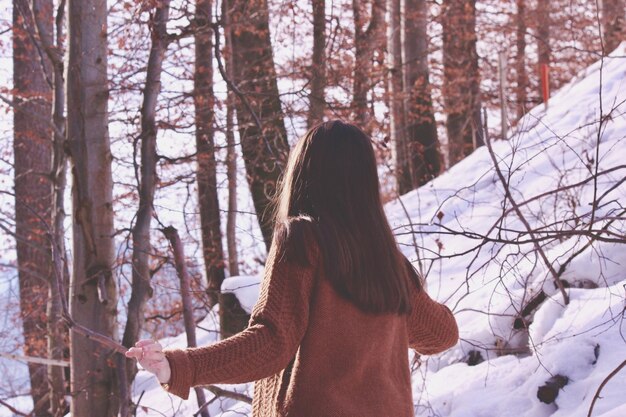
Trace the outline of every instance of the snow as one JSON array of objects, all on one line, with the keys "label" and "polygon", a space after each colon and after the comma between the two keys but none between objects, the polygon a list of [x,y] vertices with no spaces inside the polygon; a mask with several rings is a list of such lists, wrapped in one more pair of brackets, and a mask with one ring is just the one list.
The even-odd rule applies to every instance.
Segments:
[{"label": "snow", "polygon": [[221,291],[227,293],[234,293],[236,296],[242,307],[247,313],[251,313],[252,309],[258,298],[259,292],[260,276],[236,276],[232,277],[226,278],[222,284]]},{"label": "snow", "polygon": [[[512,210],[498,223],[504,211],[510,209],[486,147],[481,148],[428,184],[386,205],[386,212],[403,251],[426,276],[429,294],[453,308],[460,328],[461,340],[451,351],[425,359],[413,372],[414,398],[417,416],[484,417],[585,417],[595,393],[603,379],[624,360],[626,342],[623,335],[626,277],[626,253],[622,244],[597,241],[587,248],[587,238],[577,233],[544,246],[546,256],[557,270],[573,254],[580,251],[568,264],[562,278],[573,285],[567,291],[571,301],[566,306],[547,268],[534,252],[523,225]],[[595,170],[596,150],[599,171],[616,169],[598,178],[595,196],[605,195],[593,214],[594,218],[609,218],[593,228],[600,229],[613,216],[618,216],[626,196],[623,165],[626,128],[626,58],[626,43],[610,57],[593,65],[553,96],[547,109],[541,104],[526,115],[508,140],[492,142],[498,163],[510,185],[513,198],[521,205],[522,213],[534,229],[546,225],[545,230],[567,232],[581,230],[573,215],[582,216],[578,221],[590,221],[595,182],[591,181],[556,193],[541,194],[585,180]],[[141,371],[134,386],[135,399],[145,390],[139,415],[188,415],[198,410],[193,393],[187,402],[166,394],[152,377]],[[595,406],[594,416],[619,417],[626,415],[626,398],[623,394],[626,372],[619,373],[607,384]],[[224,283],[226,290],[235,293],[249,312],[258,294],[259,276],[230,277]],[[570,379],[553,404],[543,404],[537,398],[537,389],[557,373]],[[527,333],[513,328],[513,320],[530,298],[543,291],[547,296],[534,313]],[[211,416],[248,415],[250,406],[225,399],[211,403]],[[198,327],[211,330],[199,338],[204,344],[217,340],[215,311]],[[485,360],[473,367],[465,363],[471,350],[478,352]],[[606,227],[616,234],[624,235],[624,221],[618,219]],[[168,346],[184,346],[184,335],[163,341]],[[227,387],[251,395],[251,383]],[[598,284],[596,288],[573,288],[583,282]],[[600,126],[598,119],[610,113],[610,117]],[[484,238],[510,240],[508,244]],[[603,87],[600,95],[600,72]]]}]

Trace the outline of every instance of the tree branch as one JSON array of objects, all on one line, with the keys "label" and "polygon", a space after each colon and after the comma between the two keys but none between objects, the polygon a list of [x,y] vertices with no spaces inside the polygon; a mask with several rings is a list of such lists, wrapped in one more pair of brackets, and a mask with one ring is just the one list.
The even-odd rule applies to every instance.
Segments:
[{"label": "tree branch", "polygon": [[569,304],[569,297],[557,272],[547,257],[540,244],[536,241],[535,234],[531,226],[521,211],[511,193],[506,180],[501,170],[492,147],[490,136],[485,128],[485,141],[492,161],[498,177],[504,188],[506,199],[508,199],[518,217],[528,232],[534,247],[548,269],[554,280],[555,284],[563,296],[564,303],[565,305]]}]

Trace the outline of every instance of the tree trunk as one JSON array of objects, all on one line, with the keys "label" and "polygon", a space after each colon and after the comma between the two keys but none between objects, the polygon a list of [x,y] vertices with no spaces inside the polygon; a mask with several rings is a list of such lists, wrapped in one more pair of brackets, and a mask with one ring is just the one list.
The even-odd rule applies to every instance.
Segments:
[{"label": "tree trunk", "polygon": [[269,16],[267,0],[230,0],[231,31],[234,61],[238,64],[233,68],[234,81],[241,94],[236,106],[240,141],[249,184],[264,241],[268,250],[271,244],[273,229],[271,207],[271,201],[275,194],[278,180],[284,169],[289,149],[280,100],[269,29]]},{"label": "tree trunk", "polygon": [[[183,308],[183,316],[187,342],[187,347],[197,347],[197,342],[195,330],[196,325],[194,321],[192,299],[190,289],[190,280],[185,261],[184,249],[177,230],[172,225],[162,230],[164,234],[169,241],[174,255],[174,262],[180,282],[181,299]],[[204,391],[201,387],[194,387],[199,408],[204,405],[206,401],[206,397]],[[208,410],[205,406],[199,414],[203,417],[210,417]]]},{"label": "tree trunk", "polygon": [[[27,0],[13,0],[13,70],[15,97],[14,128],[15,219],[17,260],[19,281],[20,307],[24,340],[24,355],[47,358],[47,347],[45,329],[47,324],[46,311],[48,284],[51,274],[51,249],[47,227],[51,222],[52,197],[49,176],[51,165],[51,130],[48,121],[51,115],[51,86],[47,81],[51,67],[47,57],[38,55],[38,47],[32,42],[35,36],[34,20]],[[47,416],[48,401],[43,400],[48,392],[46,365],[29,363],[28,368],[35,416]],[[51,29],[52,23],[52,1],[48,8],[40,13],[41,25]]]},{"label": "tree trunk", "polygon": [[311,86],[309,97],[310,107],[308,117],[308,127],[310,128],[323,120],[325,105],[325,98],[324,93],[326,85],[326,55],[325,51],[326,41],[325,27],[326,25],[325,0],[312,0],[313,18],[313,48],[311,74],[310,82]]},{"label": "tree trunk", "polygon": [[[229,87],[227,99],[227,130],[226,134],[228,150],[227,161],[227,169],[229,193],[227,233],[227,239],[229,255],[229,270],[231,277],[239,274],[236,240],[237,192],[237,169],[233,119],[235,99],[233,90]],[[220,292],[219,296],[220,336],[224,339],[245,329],[249,320],[247,313],[242,309],[238,300],[234,294]],[[229,10],[230,4],[228,0],[223,0],[223,19],[225,27],[226,59],[226,71],[229,79],[235,79],[234,70],[235,66],[233,48],[232,27]]]},{"label": "tree trunk", "polygon": [[617,46],[623,41],[626,40],[625,14],[626,4],[624,0],[602,0],[601,4],[602,10],[601,16],[603,37],[603,51],[606,56],[618,47]]},{"label": "tree trunk", "polygon": [[[67,80],[67,137],[72,166],[73,267],[70,288],[70,313],[75,322],[114,340],[119,340],[117,326],[117,292],[112,270],[115,261],[111,161],[110,145],[108,132],[107,37],[107,6],[105,0],[68,0],[69,46]],[[71,366],[72,416],[109,417],[118,415],[119,398],[113,350],[93,341],[72,328],[70,332]]]},{"label": "tree trunk", "polygon": [[434,115],[429,76],[427,23],[428,25],[428,5],[426,0],[404,0],[405,19],[404,24],[405,89],[406,107],[407,143],[412,175],[412,189],[419,187],[438,175],[441,171],[442,157],[440,153],[436,122]]},{"label": "tree trunk", "polygon": [[[537,20],[537,35],[538,61],[538,74],[541,74],[541,69],[544,65],[549,66],[551,59],[550,36],[551,17],[550,2],[546,1],[538,1],[536,10]],[[539,86],[539,103],[543,102],[542,82],[540,79]]]},{"label": "tree trunk", "polygon": [[[64,268],[60,268],[61,280],[65,285],[62,289],[56,278],[56,272],[50,277],[47,307],[48,357],[54,360],[64,360],[69,347],[67,343],[68,333],[63,317],[63,304],[67,302],[67,292],[69,277],[65,244],[65,206],[66,172],[67,164],[65,150],[65,87],[63,54],[65,3],[61,2],[57,9],[54,27],[50,26],[53,16],[53,3],[48,0],[33,0],[33,15],[36,29],[43,48],[52,65],[52,121],[54,128],[52,135],[51,186],[52,207],[51,220],[51,243],[61,256]],[[68,408],[65,398],[67,388],[64,368],[57,366],[48,366],[47,375],[49,390],[50,413],[55,417],[59,417],[67,414]]]},{"label": "tree trunk", "polygon": [[215,99],[213,89],[213,49],[212,34],[210,27],[212,20],[212,0],[196,0],[196,20],[198,27],[195,33],[195,53],[194,96],[196,131],[198,200],[199,200],[203,254],[208,287],[209,302],[211,307],[217,303],[221,286],[224,279],[224,260],[217,188],[214,134],[214,103]]},{"label": "tree trunk", "polygon": [[369,124],[371,116],[367,102],[367,95],[372,86],[372,63],[375,50],[381,47],[382,36],[382,32],[384,21],[385,7],[385,0],[372,0],[371,5],[370,22],[365,30],[365,18],[363,15],[363,1],[353,0],[352,4],[354,24],[354,33],[355,55],[352,108],[355,116],[355,123],[364,130],[369,131]]},{"label": "tree trunk", "polygon": [[[143,101],[141,109],[141,131],[140,135],[141,157],[139,192],[139,205],[136,215],[136,222],[132,230],[133,245],[132,260],[132,277],[131,294],[128,304],[127,319],[122,342],[125,347],[130,348],[138,341],[145,321],[144,317],[145,305],[152,295],[150,266],[149,262],[152,249],[150,242],[150,231],[153,214],[154,193],[157,181],[156,168],[157,161],[156,146],[157,133],[156,118],[156,107],[161,88],[161,76],[164,57],[168,46],[166,25],[169,18],[169,0],[161,0],[154,11],[149,26],[151,30],[151,46],[146,73],[146,83],[143,92]],[[118,382],[124,387],[119,391],[125,394],[126,398],[121,398],[121,413],[124,417],[130,408],[130,393],[129,386],[137,372],[134,360],[126,360],[126,375]]]},{"label": "tree trunk", "polygon": [[[235,102],[236,98],[234,92],[228,86],[226,108],[227,106],[226,121],[227,161],[228,201],[227,226],[226,224],[227,234],[228,265],[230,277],[239,275],[239,266],[236,237],[237,217],[237,154],[234,133]],[[229,14],[223,12],[222,14],[225,27],[226,71],[228,75],[229,79],[233,80],[232,44]],[[228,10],[229,4],[228,0],[222,0],[223,11]]]},{"label": "tree trunk", "polygon": [[475,27],[476,17],[475,0],[444,0],[442,6],[443,52],[444,77],[443,84],[444,103],[447,116],[446,127],[448,138],[448,153],[450,166],[461,160],[479,146],[484,145],[481,119],[480,76],[478,68],[478,57],[476,49],[476,32]]},{"label": "tree trunk", "polygon": [[407,145],[405,115],[404,110],[404,97],[402,47],[402,21],[401,0],[388,0],[389,20],[387,45],[389,66],[390,70],[389,79],[390,107],[390,134],[393,145],[393,155],[398,193],[403,194],[413,189],[411,169]]},{"label": "tree trunk", "polygon": [[235,98],[230,91],[227,98],[227,119],[226,124],[227,154],[228,200],[227,227],[228,268],[230,276],[235,276],[239,275],[239,266],[236,235],[237,219],[237,153],[235,148],[234,127],[234,106],[233,101]]},{"label": "tree trunk", "polygon": [[516,104],[517,118],[519,119],[526,114],[526,106],[527,96],[526,91],[528,84],[528,80],[526,72],[525,54],[526,42],[526,27],[525,6],[526,0],[516,0],[517,9],[516,16],[516,59],[515,57],[517,82],[516,91]]}]

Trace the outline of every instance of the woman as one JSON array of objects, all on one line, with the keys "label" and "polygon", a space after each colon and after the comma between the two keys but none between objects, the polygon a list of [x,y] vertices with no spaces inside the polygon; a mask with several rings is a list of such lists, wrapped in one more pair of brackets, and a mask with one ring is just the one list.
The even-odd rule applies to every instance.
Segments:
[{"label": "woman", "polygon": [[235,336],[206,347],[165,350],[156,342],[144,339],[128,351],[127,356],[137,358],[143,367],[154,373],[167,391],[186,399],[191,386],[221,383],[255,382],[253,417],[378,417],[382,416],[405,417],[414,416],[408,357],[408,346],[423,354],[434,354],[450,348],[458,341],[458,327],[449,308],[430,299],[421,287],[419,277],[398,249],[381,205],[375,155],[369,137],[354,125],[332,120],[314,127],[296,145],[291,153],[279,193],[273,242],[268,256],[259,299],[253,310],[248,328]]}]

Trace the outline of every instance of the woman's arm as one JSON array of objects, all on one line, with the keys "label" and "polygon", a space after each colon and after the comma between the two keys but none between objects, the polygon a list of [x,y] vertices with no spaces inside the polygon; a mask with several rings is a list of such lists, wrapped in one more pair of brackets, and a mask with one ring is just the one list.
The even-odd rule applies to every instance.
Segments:
[{"label": "woman's arm", "polygon": [[409,261],[407,259],[408,266],[413,279],[410,283],[410,287],[413,301],[412,310],[409,316],[408,323],[409,346],[422,354],[434,354],[442,352],[452,347],[457,343],[459,336],[457,323],[450,309],[446,306],[431,299],[422,285],[417,286],[421,281]]},{"label": "woman's arm", "polygon": [[[302,263],[286,255],[284,250],[279,249],[273,244],[268,256],[259,298],[253,310],[248,328],[242,332],[229,338],[209,346],[194,348],[167,350],[163,351],[171,367],[171,377],[169,383],[164,385],[169,392],[186,399],[188,395],[190,387],[218,383],[240,383],[253,381],[273,375],[284,369],[295,355],[308,325],[309,301],[313,283],[317,270],[319,251],[315,240],[310,233],[306,233],[307,262]],[[287,233],[291,236],[302,237],[303,233]],[[310,225],[293,225],[289,227],[310,227]],[[294,242],[287,241],[283,247],[287,247]]]}]

